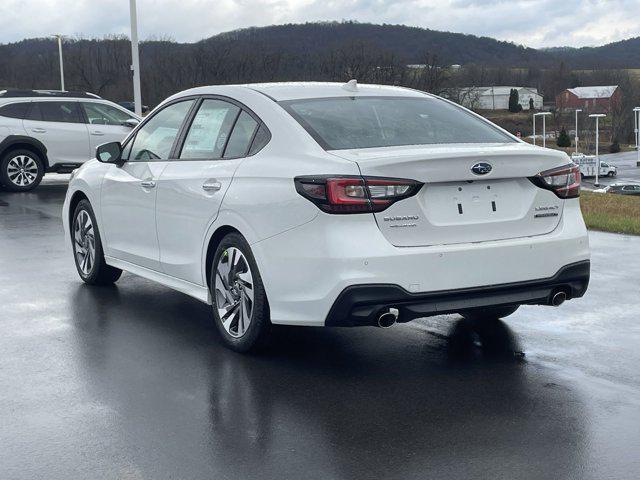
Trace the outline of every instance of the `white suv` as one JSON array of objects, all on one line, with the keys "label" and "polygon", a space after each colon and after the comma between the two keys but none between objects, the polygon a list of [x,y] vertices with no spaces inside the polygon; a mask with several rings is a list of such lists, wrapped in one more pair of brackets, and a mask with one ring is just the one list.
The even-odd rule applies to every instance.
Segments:
[{"label": "white suv", "polygon": [[141,119],[126,109],[92,94],[68,92],[44,91],[25,91],[0,90],[0,185],[11,191],[30,191],[39,184],[45,172],[68,173],[90,158],[99,144],[112,141],[121,141]]},{"label": "white suv", "polygon": [[457,313],[479,319],[493,319],[511,314],[522,304],[556,305],[586,293],[590,270],[587,232],[579,209],[579,169],[564,153],[528,145],[474,113],[436,96],[402,88],[346,83],[294,83],[201,87],[176,94],[157,107],[124,142],[99,146],[96,159],[77,170],[70,183],[64,206],[64,225],[80,277],[89,284],[114,283],[125,269],[213,305],[214,320],[227,346],[243,352],[264,340],[271,324],[319,326],[384,326],[436,314]]}]

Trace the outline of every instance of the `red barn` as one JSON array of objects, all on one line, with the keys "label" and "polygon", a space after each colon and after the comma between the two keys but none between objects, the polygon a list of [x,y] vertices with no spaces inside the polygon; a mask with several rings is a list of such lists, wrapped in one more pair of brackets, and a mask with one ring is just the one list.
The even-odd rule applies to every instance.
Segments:
[{"label": "red barn", "polygon": [[585,111],[611,111],[612,108],[621,101],[621,95],[620,90],[617,85],[612,86],[598,86],[578,87],[565,90],[557,95],[555,100],[557,110],[574,109],[582,109]]}]

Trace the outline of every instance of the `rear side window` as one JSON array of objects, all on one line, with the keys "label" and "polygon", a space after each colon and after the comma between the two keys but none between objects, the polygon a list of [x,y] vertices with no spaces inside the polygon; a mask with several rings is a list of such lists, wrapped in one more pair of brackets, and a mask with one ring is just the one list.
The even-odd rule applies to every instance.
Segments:
[{"label": "rear side window", "polygon": [[6,117],[10,118],[23,119],[26,113],[29,103],[25,102],[19,103],[13,103],[0,107],[0,116]]},{"label": "rear side window", "polygon": [[260,125],[260,126],[254,138],[250,149],[247,155],[253,155],[261,150],[269,141],[271,137],[269,132],[264,125]]},{"label": "rear side window", "polygon": [[490,124],[478,118],[461,108],[439,99],[430,97],[342,97],[285,101],[280,103],[308,132],[324,149],[331,150],[413,145],[470,143],[510,143],[516,141]]},{"label": "rear side window", "polygon": [[187,160],[192,159],[218,159],[222,157],[229,134],[240,111],[239,107],[228,102],[220,100],[207,99],[202,102],[193,120],[185,139],[179,158]]},{"label": "rear side window", "polygon": [[25,116],[25,120],[29,120],[42,121],[42,114],[40,108],[40,103],[36,102],[33,102],[28,109]]},{"label": "rear side window", "polygon": [[34,120],[38,120],[50,122],[71,123],[84,123],[79,108],[78,102],[32,102],[31,107],[25,119]]},{"label": "rear side window", "polygon": [[243,111],[239,116],[235,124],[224,153],[224,158],[236,158],[246,156],[258,124],[251,115]]}]

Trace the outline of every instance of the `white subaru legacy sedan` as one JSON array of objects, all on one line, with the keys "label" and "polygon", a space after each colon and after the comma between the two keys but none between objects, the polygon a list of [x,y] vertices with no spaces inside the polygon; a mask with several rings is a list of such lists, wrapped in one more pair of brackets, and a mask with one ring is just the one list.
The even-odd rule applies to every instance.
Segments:
[{"label": "white subaru legacy sedan", "polygon": [[124,270],[155,281],[212,305],[214,321],[226,345],[243,352],[265,341],[272,324],[319,326],[387,326],[421,317],[454,313],[481,321],[505,317],[524,304],[557,306],[586,292],[590,273],[588,237],[579,207],[580,173],[564,152],[530,146],[481,117],[446,100],[419,91],[388,86],[347,83],[281,83],[202,87],[180,92],[161,103],[123,142],[100,145],[94,159],[75,171],[64,204],[64,226],[80,278],[90,284],[114,283]]}]

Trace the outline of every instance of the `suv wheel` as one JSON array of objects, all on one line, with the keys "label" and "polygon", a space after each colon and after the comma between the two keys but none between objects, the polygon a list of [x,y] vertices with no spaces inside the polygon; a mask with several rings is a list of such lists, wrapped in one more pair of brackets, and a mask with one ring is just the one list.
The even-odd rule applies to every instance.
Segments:
[{"label": "suv wheel", "polygon": [[16,192],[27,191],[31,190],[38,186],[41,181],[44,174],[44,168],[43,163],[39,156],[29,150],[24,150],[20,149],[11,151],[4,156],[0,162],[0,182],[4,185],[7,190]]},{"label": "suv wheel", "polygon": [[79,275],[85,283],[96,285],[106,285],[114,283],[123,274],[121,270],[106,264],[103,253],[100,236],[96,220],[89,201],[85,199],[79,202],[74,212],[71,228],[71,233],[75,263]]},{"label": "suv wheel", "polygon": [[216,326],[224,342],[229,348],[241,352],[246,352],[264,344],[269,334],[270,324],[268,303],[257,265],[247,242],[240,234],[232,233],[224,237],[216,250],[211,270],[210,286],[213,302],[213,310]]}]

